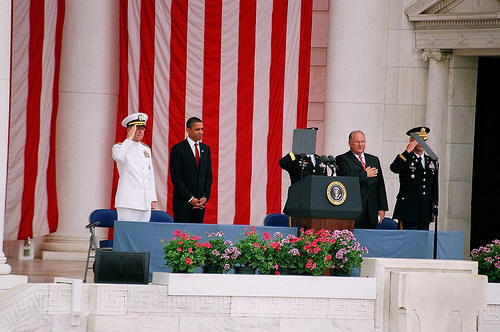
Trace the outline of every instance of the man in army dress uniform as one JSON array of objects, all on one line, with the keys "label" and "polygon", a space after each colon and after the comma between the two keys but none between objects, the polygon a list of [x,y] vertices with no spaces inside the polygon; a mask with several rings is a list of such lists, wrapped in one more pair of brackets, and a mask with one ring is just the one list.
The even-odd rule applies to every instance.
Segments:
[{"label": "man in army dress uniform", "polygon": [[[322,164],[320,160],[320,156],[316,154],[306,155],[300,155],[290,152],[284,156],[280,159],[279,164],[281,168],[289,173],[291,184],[292,185],[296,183],[302,179],[310,175],[327,175],[326,165]],[[283,213],[288,215],[287,206],[286,202]]]},{"label": "man in army dress uniform", "polygon": [[112,157],[116,161],[119,174],[119,179],[115,199],[115,206],[118,216],[118,220],[131,221],[138,221],[149,222],[151,213],[151,209],[155,209],[157,199],[156,194],[154,173],[151,154],[151,149],[145,144],[141,142],[144,136],[146,125],[148,118],[147,114],[141,113],[135,113],[126,117],[122,122],[122,126],[127,128],[127,138],[121,143],[115,144],[112,149]]},{"label": "man in army dress uniform", "polygon": [[[401,229],[428,230],[430,223],[436,220],[438,208],[438,166],[437,161],[424,154],[424,150],[413,137],[410,137],[406,150],[397,156],[390,166],[392,172],[399,174],[400,187],[394,211],[393,218],[398,220]],[[409,130],[406,134],[409,135],[416,132],[425,142],[428,138],[429,128],[425,127],[418,127]]]}]

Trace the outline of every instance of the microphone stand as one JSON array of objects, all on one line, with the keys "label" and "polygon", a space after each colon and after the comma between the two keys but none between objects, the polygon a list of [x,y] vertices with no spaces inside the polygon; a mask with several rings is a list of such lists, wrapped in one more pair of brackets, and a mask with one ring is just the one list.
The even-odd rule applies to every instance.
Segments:
[{"label": "microphone stand", "polygon": [[[437,249],[438,241],[437,243],[438,237],[437,238],[438,232],[438,213],[436,209],[435,220],[435,227],[433,243],[433,259],[437,259]],[[439,172],[439,163],[437,159],[436,162],[436,172]]]},{"label": "microphone stand", "polygon": [[[299,219],[298,223],[301,227],[305,227],[304,226],[302,223],[302,217],[303,219],[302,212],[303,191],[303,187],[301,184],[299,195]],[[303,154],[300,154],[300,156],[299,165],[301,170],[300,173],[300,179],[299,181],[301,182],[303,178],[303,174],[305,167],[305,162],[304,158],[307,157]]]}]

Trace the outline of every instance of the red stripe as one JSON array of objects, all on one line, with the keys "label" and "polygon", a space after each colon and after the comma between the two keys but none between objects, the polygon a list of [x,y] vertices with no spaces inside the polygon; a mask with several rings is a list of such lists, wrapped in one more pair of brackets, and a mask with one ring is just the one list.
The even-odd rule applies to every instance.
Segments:
[{"label": "red stripe", "polygon": [[33,225],[36,181],[38,169],[38,152],[40,133],[40,106],[42,75],[42,61],[44,30],[44,0],[30,2],[30,29],[29,52],[28,85],[27,110],[26,117],[26,140],[24,160],[24,187],[22,199],[21,217],[18,235],[18,239],[22,240],[33,236]]},{"label": "red stripe", "polygon": [[271,44],[270,86],[269,113],[269,129],[267,141],[267,174],[268,178],[266,190],[267,209],[267,213],[279,213],[281,209],[281,169],[277,166],[282,153],[283,111],[284,87],[285,60],[286,46],[287,8],[287,0],[274,0],[273,5],[272,21]]},{"label": "red stripe", "polygon": [[307,128],[308,101],[310,78],[310,65],[311,43],[312,10],[312,1],[308,0],[302,0],[301,7],[301,18],[300,41],[299,56],[298,89],[297,114],[297,128]]},{"label": "red stripe", "polygon": [[212,163],[213,180],[210,197],[205,214],[204,223],[217,223],[218,191],[219,136],[220,75],[221,41],[222,7],[222,0],[207,0],[205,3],[204,45],[203,86],[203,102],[202,117],[206,131],[202,140],[210,146]]},{"label": "red stripe", "polygon": [[[128,115],[128,91],[129,87],[128,66],[128,42],[129,38],[128,31],[128,0],[121,0],[120,3],[120,70],[119,89],[118,106],[116,122],[116,130],[115,141],[117,142],[122,140],[126,135],[126,129],[121,126],[121,121]],[[111,201],[111,208],[114,208],[115,202],[115,197],[119,176],[116,163],[114,165]],[[113,239],[113,228],[108,229],[108,239]]]},{"label": "red stripe", "polygon": [[145,113],[149,116],[148,121],[148,128],[142,141],[151,146],[152,139],[153,117],[153,95],[154,89],[155,35],[155,0],[141,0],[140,37],[141,38],[140,45],[139,81],[139,112]]},{"label": "red stripe", "polygon": [[[186,72],[187,50],[187,23],[188,5],[187,0],[177,0],[172,1],[171,18],[170,71],[169,86],[170,90],[169,109],[169,133],[168,146],[170,151],[172,146],[185,138],[185,110],[186,88]],[[172,206],[172,184],[170,180],[170,174],[168,174],[168,198],[167,200],[168,212],[173,215]]]},{"label": "red stripe", "polygon": [[47,215],[49,232],[52,233],[56,231],[58,226],[58,211],[56,186],[55,157],[56,153],[55,148],[56,123],[59,101],[59,81],[60,67],[61,53],[62,35],[65,17],[65,0],[58,0],[57,11],[57,16],[55,36],[54,65],[54,78],[52,96],[53,103],[51,117],[50,148],[47,173],[47,191],[48,207]]},{"label": "red stripe", "polygon": [[249,202],[245,204],[235,203],[235,211],[234,224],[249,224],[250,220],[250,210],[252,166],[251,160],[252,152],[253,113],[254,103],[254,81],[255,59],[256,2],[256,0],[250,0],[240,2],[239,21],[239,38],[238,63],[237,109],[236,148],[235,164],[239,167],[235,167],[236,171],[235,188],[237,191],[238,202]]}]

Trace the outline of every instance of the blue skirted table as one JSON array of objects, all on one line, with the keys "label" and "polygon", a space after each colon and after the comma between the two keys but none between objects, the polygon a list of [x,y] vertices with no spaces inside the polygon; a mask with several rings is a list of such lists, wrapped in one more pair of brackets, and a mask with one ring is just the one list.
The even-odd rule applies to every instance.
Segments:
[{"label": "blue skirted table", "polygon": [[[196,235],[202,236],[202,241],[207,241],[206,232],[211,233],[222,231],[225,239],[235,242],[240,238],[247,226],[239,225],[205,224],[163,223],[149,223],[120,221],[115,223],[114,232],[113,250],[118,251],[143,252],[150,252],[150,281],[153,272],[169,272],[170,270],[165,264],[161,239],[169,240],[173,235],[174,230],[178,230]],[[416,258],[431,259],[433,255],[433,240],[434,232],[430,231],[394,230],[375,230],[355,229],[354,234],[358,242],[369,249],[367,257],[402,258]],[[460,231],[444,231],[438,233],[438,259],[463,260],[464,233]],[[285,238],[289,234],[297,235],[297,227],[279,227],[257,226],[256,231],[261,234],[266,231],[272,235],[276,232],[281,232]]]}]

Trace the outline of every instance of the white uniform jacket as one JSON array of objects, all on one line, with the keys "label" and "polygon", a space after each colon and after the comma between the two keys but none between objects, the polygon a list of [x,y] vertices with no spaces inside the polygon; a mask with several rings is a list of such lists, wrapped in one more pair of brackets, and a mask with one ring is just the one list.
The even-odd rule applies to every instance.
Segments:
[{"label": "white uniform jacket", "polygon": [[154,173],[150,148],[143,143],[134,141],[127,138],[124,142],[115,144],[112,149],[112,158],[116,161],[119,174],[119,178],[115,201],[115,208],[127,208],[141,210],[151,210],[151,201],[157,201],[155,185]]}]

